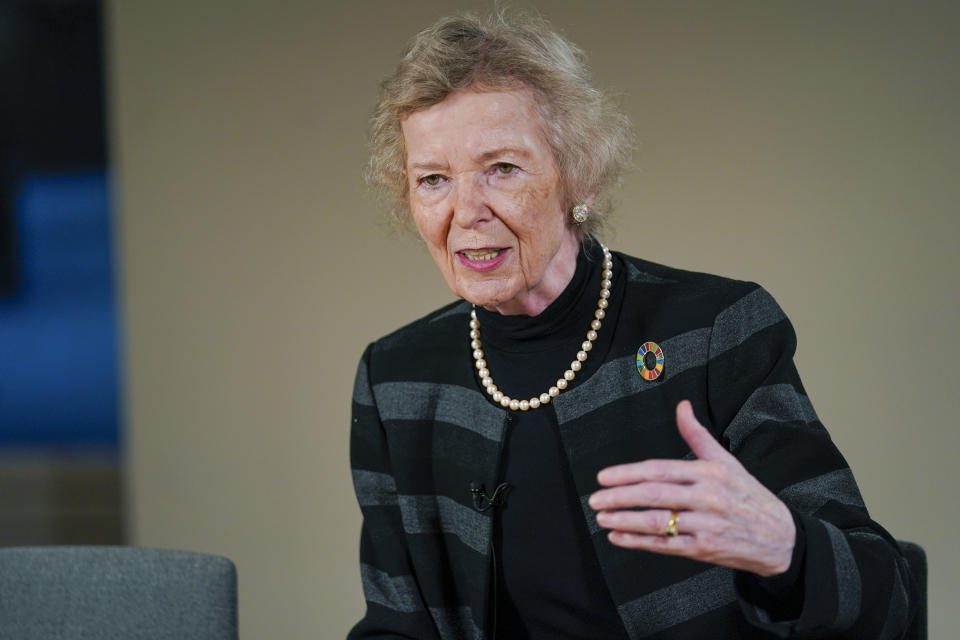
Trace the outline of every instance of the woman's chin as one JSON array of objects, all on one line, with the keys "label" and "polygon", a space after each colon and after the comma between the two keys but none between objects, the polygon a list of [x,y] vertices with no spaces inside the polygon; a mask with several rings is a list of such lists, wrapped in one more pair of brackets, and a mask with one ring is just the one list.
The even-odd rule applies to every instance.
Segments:
[{"label": "woman's chin", "polygon": [[462,295],[463,299],[477,307],[481,307],[490,311],[497,311],[497,308],[503,304],[504,299],[499,297],[494,297],[483,295],[476,295],[469,294],[465,295]]},{"label": "woman's chin", "polygon": [[458,291],[458,295],[475,306],[484,308],[490,311],[497,311],[514,297],[508,291],[503,288],[479,287],[466,287]]},{"label": "woman's chin", "polygon": [[533,316],[539,314],[539,309],[530,308],[528,299],[515,296],[507,296],[505,295],[496,297],[492,296],[464,298],[476,306],[502,315],[528,315]]}]

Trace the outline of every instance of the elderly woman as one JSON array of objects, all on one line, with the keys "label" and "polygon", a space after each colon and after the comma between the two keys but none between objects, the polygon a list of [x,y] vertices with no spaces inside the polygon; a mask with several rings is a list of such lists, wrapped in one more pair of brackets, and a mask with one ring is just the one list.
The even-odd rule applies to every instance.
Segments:
[{"label": "elderly woman", "polygon": [[606,189],[616,180],[627,155],[627,122],[591,84],[579,51],[540,20],[493,17],[485,21],[469,17],[443,19],[417,36],[393,76],[385,82],[373,122],[371,173],[395,198],[398,217],[411,218],[452,292],[461,299],[369,345],[359,366],[353,400],[352,467],[362,515],[361,570],[368,609],[350,638],[536,639],[659,638],[898,638],[907,623],[909,591],[905,565],[891,537],[868,516],[850,471],[815,415],[791,361],[796,341],[791,325],[771,296],[755,284],[673,269],[609,250],[595,238],[607,211]]}]

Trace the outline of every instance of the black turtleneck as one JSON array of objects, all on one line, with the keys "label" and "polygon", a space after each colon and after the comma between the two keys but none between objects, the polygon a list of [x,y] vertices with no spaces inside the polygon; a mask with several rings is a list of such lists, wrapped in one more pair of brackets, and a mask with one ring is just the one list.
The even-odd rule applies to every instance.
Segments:
[{"label": "black turtleneck", "polygon": [[[628,638],[607,588],[596,557],[558,431],[556,416],[552,404],[534,410],[513,412],[505,442],[501,466],[501,481],[512,485],[504,504],[498,508],[493,526],[496,553],[496,640],[542,640],[624,639]],[[500,389],[513,398],[526,399],[546,391],[568,367],[586,336],[599,297],[603,255],[597,243],[588,240],[579,254],[575,275],[561,295],[538,316],[504,316],[478,308],[484,352],[493,378]],[[615,258],[611,305],[590,355],[571,386],[589,377],[601,363],[609,345],[623,289],[622,264]]]}]

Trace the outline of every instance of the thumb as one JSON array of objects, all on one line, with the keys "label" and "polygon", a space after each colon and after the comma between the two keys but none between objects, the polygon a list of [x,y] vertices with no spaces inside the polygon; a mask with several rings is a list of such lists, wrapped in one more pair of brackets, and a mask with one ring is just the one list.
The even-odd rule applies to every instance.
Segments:
[{"label": "thumb", "polygon": [[707,460],[718,460],[730,457],[729,453],[716,441],[712,435],[695,417],[691,402],[683,399],[677,406],[676,415],[678,430],[681,436],[691,449],[698,459]]}]

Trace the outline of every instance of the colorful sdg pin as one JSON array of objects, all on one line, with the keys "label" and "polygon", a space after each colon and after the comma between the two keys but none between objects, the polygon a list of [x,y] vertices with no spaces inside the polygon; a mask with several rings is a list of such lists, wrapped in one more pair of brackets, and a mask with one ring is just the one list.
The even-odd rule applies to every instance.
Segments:
[{"label": "colorful sdg pin", "polygon": [[638,371],[643,378],[649,381],[655,380],[662,374],[664,366],[664,355],[662,349],[654,342],[645,342],[638,348],[636,359],[637,367]]}]

